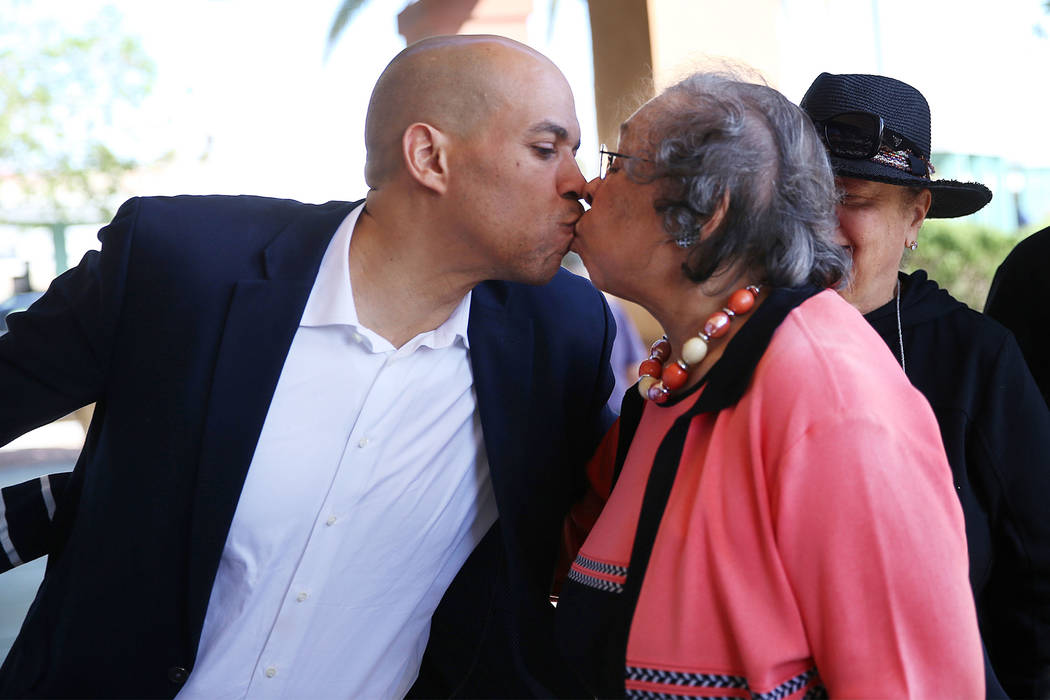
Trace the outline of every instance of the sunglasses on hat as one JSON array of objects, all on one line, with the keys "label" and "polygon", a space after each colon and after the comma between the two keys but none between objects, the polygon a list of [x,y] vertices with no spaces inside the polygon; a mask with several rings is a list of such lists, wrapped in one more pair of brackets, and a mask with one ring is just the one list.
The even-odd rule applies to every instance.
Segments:
[{"label": "sunglasses on hat", "polygon": [[886,128],[882,116],[864,112],[844,112],[815,123],[822,138],[831,154],[843,158],[859,160],[872,159],[883,147],[893,152],[904,146],[914,147],[907,139]]}]

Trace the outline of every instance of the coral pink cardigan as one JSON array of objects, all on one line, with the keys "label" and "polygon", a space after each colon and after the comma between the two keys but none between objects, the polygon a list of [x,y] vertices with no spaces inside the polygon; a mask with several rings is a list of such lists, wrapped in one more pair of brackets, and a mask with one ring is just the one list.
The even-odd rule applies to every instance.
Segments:
[{"label": "coral pink cardigan", "polygon": [[[595,693],[611,692],[599,677],[615,672],[629,697],[754,697],[983,698],[982,654],[970,585],[962,514],[933,413],[864,319],[833,292],[825,291],[798,304],[771,296],[732,340],[702,388],[671,406],[645,405],[612,494],[572,565],[558,611],[561,645]],[[594,483],[610,481],[617,435],[614,430],[590,468]],[[626,579],[633,549],[645,576],[635,580],[633,604]],[[636,537],[644,513],[656,535],[651,545]],[[654,482],[667,479],[666,509],[661,512]],[[626,642],[605,653],[620,629]],[[680,420],[678,448],[672,434],[676,421]]]}]

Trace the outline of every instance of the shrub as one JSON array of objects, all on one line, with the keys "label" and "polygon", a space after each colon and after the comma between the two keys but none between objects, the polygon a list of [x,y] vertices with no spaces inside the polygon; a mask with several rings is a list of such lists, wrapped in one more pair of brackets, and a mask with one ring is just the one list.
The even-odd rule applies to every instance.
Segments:
[{"label": "shrub", "polygon": [[907,273],[921,268],[943,288],[975,310],[982,311],[994,273],[998,266],[1015,245],[1030,232],[1008,234],[992,228],[957,220],[928,220],[923,226],[918,238],[919,246],[915,252],[905,251],[902,267]]}]

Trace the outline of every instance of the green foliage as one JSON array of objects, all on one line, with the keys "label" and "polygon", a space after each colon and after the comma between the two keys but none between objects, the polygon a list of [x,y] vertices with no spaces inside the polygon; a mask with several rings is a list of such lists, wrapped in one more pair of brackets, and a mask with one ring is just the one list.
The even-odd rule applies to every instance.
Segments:
[{"label": "green foliage", "polygon": [[43,221],[104,220],[111,216],[114,195],[118,192],[122,175],[137,165],[134,159],[120,154],[116,143],[129,140],[125,124],[129,115],[148,93],[156,70],[138,42],[120,32],[120,17],[112,10],[105,11],[74,35],[57,23],[34,20],[29,12],[19,12],[17,2],[0,19],[0,218],[16,222],[31,219]]},{"label": "green foliage", "polygon": [[954,296],[976,310],[982,310],[995,270],[1023,235],[1006,233],[960,220],[927,220],[918,237],[919,248],[914,252],[906,251],[902,266],[905,271],[926,270],[930,277]]}]

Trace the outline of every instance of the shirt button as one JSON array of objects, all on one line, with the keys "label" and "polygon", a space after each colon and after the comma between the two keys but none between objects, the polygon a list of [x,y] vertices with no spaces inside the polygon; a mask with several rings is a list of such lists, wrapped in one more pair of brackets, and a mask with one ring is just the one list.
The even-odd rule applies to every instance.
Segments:
[{"label": "shirt button", "polygon": [[188,672],[184,667],[176,666],[168,668],[168,677],[170,682],[180,685],[185,682],[188,677]]},{"label": "shirt button", "polygon": [[365,437],[363,437],[358,443],[359,448],[365,448],[370,442],[369,438]]},{"label": "shirt button", "polygon": [[277,674],[277,669],[271,666],[265,670],[265,674],[267,678],[272,678]]},{"label": "shirt button", "polygon": [[306,592],[301,592],[296,596],[296,600],[299,602],[303,602],[308,598],[309,594]]},{"label": "shirt button", "polygon": [[326,526],[330,526],[334,525],[337,521],[337,520],[336,516],[331,516],[325,522]]}]

